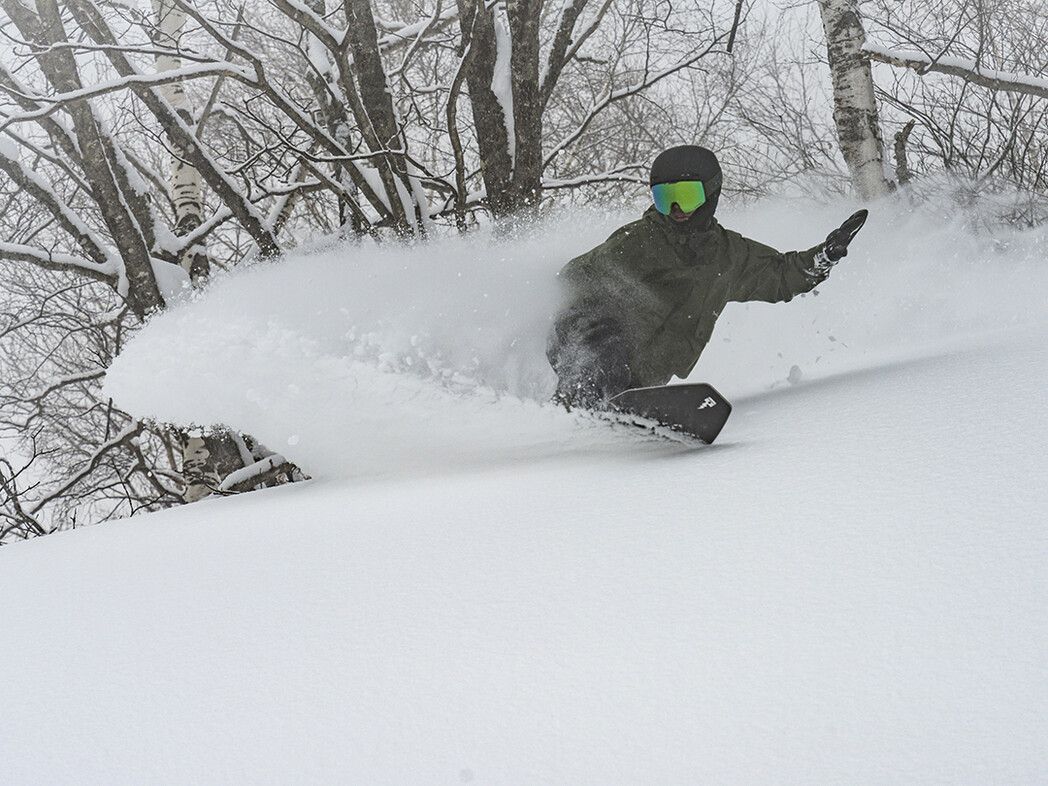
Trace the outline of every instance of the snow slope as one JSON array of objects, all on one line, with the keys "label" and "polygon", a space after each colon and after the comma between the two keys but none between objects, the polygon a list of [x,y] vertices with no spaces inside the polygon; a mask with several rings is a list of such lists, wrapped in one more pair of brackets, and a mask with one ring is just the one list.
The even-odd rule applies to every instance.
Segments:
[{"label": "snow slope", "polygon": [[[540,351],[551,294],[543,275],[606,234],[615,216],[551,228],[508,244],[483,236],[397,252],[334,247],[256,270],[156,320],[127,348],[107,383],[120,405],[157,417],[242,427],[306,466],[316,481],[43,538],[0,549],[0,781],[15,783],[932,783],[1048,783],[1048,536],[1045,532],[1048,350],[1043,235],[976,236],[958,226],[883,205],[820,295],[778,306],[740,305],[729,308],[696,372],[734,400],[737,408],[716,446],[693,448],[588,420],[537,403],[550,384]],[[850,210],[767,206],[724,222],[781,247],[811,245]]]}]

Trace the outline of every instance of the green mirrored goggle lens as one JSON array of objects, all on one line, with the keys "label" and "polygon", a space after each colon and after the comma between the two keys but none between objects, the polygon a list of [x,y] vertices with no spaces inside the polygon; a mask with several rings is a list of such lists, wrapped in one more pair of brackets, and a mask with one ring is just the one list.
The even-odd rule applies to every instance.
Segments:
[{"label": "green mirrored goggle lens", "polygon": [[681,181],[672,183],[665,183],[652,186],[652,190],[656,209],[665,216],[670,214],[672,205],[676,203],[684,213],[688,213],[696,209],[706,202],[705,190],[702,181]]}]

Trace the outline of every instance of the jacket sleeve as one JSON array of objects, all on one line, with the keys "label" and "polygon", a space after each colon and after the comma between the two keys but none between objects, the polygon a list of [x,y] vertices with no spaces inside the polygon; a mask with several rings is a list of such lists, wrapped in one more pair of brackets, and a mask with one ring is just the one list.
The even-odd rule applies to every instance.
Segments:
[{"label": "jacket sleeve", "polygon": [[810,291],[825,280],[828,274],[815,272],[814,257],[822,245],[803,251],[781,252],[733,232],[728,231],[728,251],[731,261],[734,281],[728,299],[735,302],[760,301],[773,303],[790,301],[794,296]]}]

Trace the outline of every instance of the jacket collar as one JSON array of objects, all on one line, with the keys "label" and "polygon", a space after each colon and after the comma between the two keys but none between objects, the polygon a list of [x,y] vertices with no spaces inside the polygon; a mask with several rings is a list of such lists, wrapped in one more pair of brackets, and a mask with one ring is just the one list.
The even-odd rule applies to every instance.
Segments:
[{"label": "jacket collar", "polygon": [[653,205],[644,212],[642,219],[650,226],[659,230],[672,244],[686,244],[693,238],[702,239],[710,232],[720,226],[714,216],[706,229],[694,230],[677,225],[673,220],[661,213]]}]

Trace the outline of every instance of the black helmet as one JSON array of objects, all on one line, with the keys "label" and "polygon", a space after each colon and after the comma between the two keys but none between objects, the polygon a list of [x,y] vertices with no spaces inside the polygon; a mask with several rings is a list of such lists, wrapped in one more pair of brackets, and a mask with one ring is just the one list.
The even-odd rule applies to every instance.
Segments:
[{"label": "black helmet", "polygon": [[650,176],[650,185],[654,186],[666,183],[675,183],[683,181],[702,181],[706,201],[686,221],[677,223],[665,218],[676,229],[684,232],[705,231],[712,225],[714,214],[717,208],[723,179],[721,167],[714,153],[706,148],[692,145],[685,145],[667,149],[658,155],[652,165]]},{"label": "black helmet", "polygon": [[650,176],[650,185],[691,180],[698,180],[703,182],[707,195],[711,195],[719,190],[722,184],[722,171],[714,152],[702,147],[691,145],[684,145],[667,149],[658,155],[652,164]]}]

